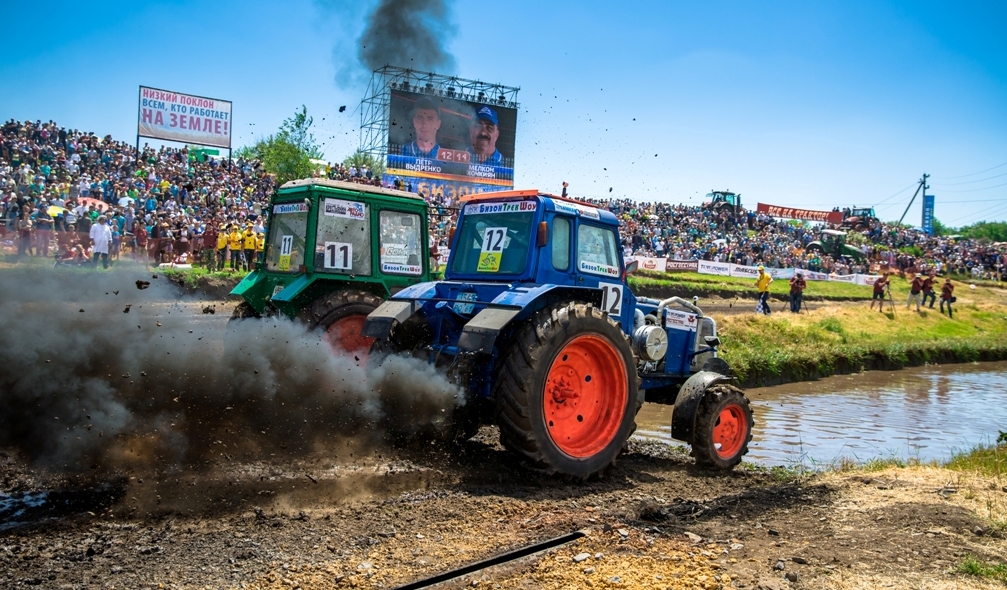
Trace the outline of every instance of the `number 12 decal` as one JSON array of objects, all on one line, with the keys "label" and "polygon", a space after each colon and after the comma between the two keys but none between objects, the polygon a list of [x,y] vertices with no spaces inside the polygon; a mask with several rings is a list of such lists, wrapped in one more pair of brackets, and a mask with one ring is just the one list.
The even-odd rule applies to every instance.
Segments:
[{"label": "number 12 decal", "polygon": [[323,262],[324,268],[328,269],[343,270],[350,270],[352,263],[352,244],[348,243],[332,242],[325,242],[324,258]]},{"label": "number 12 decal", "polygon": [[599,286],[602,290],[602,310],[611,315],[621,315],[622,302],[623,298],[623,285],[617,284],[599,283]]}]

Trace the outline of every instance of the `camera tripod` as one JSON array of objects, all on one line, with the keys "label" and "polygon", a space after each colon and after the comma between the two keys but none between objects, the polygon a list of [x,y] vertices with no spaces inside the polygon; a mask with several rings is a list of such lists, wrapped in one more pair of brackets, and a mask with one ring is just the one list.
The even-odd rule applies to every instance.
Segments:
[{"label": "camera tripod", "polygon": [[[894,301],[890,288],[890,283],[885,289],[885,293],[887,297],[887,300],[890,306],[890,310],[895,318],[896,313]],[[884,299],[882,302],[882,309],[883,307]]]}]

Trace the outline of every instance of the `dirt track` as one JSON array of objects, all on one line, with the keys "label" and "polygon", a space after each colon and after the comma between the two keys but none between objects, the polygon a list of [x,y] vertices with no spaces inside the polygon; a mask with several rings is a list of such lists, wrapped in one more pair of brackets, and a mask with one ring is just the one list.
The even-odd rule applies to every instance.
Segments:
[{"label": "dirt track", "polygon": [[[843,474],[781,482],[765,471],[742,469],[727,475],[704,473],[664,445],[632,441],[629,451],[603,480],[579,484],[535,474],[515,464],[496,442],[491,428],[459,449],[432,448],[396,453],[373,451],[361,456],[347,445],[335,460],[324,453],[293,461],[236,462],[224,458],[198,472],[123,474],[123,480],[107,479],[103,494],[77,494],[74,506],[34,516],[48,518],[0,532],[0,587],[93,588],[350,588],[393,587],[518,547],[582,529],[589,535],[579,541],[441,586],[458,587],[477,583],[506,588],[702,588],[939,587],[942,580],[957,587],[970,587],[971,581],[950,573],[965,551],[1000,561],[1007,555],[1006,535],[961,505],[967,483],[943,481],[948,472],[919,470]],[[80,489],[80,484],[52,480],[5,457],[4,491],[47,488]]]}]

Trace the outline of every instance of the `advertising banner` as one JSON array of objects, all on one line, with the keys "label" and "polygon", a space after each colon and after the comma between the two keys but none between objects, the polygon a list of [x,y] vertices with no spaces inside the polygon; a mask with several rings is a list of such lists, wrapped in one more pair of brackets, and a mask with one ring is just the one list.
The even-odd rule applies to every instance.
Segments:
[{"label": "advertising banner", "polygon": [[[738,277],[748,277],[754,279],[758,277],[758,268],[754,266],[747,266],[731,264],[731,276]],[[777,268],[766,268],[765,272],[775,279],[788,279],[794,276],[796,270],[792,268],[783,269]]]},{"label": "advertising banner", "polygon": [[391,183],[398,179],[413,186],[415,192],[423,193],[423,179],[431,181],[431,186],[467,194],[513,188],[517,109],[509,107],[392,89],[390,94],[388,152],[384,180]]},{"label": "advertising banner", "polygon": [[639,269],[643,270],[664,272],[666,269],[667,258],[662,258],[642,257],[638,256],[633,258],[639,262]]},{"label": "advertising banner", "polygon": [[232,102],[140,86],[139,92],[138,119],[138,136],[205,146],[220,147],[230,149],[233,125],[231,119]]},{"label": "advertising banner", "polygon": [[839,224],[842,223],[843,217],[842,212],[838,211],[825,211],[809,210],[776,206],[762,203],[758,203],[756,211],[773,217]]},{"label": "advertising banner", "polygon": [[922,217],[921,226],[924,232],[929,236],[933,236],[934,229],[933,225],[934,215],[935,195],[929,194],[923,194],[923,200]]},{"label": "advertising banner", "polygon": [[704,274],[708,274],[724,276],[730,276],[732,264],[728,263],[720,263],[700,260],[698,263],[698,272]]},{"label": "advertising banner", "polygon": [[688,261],[667,259],[665,265],[666,272],[699,272],[699,261]]},{"label": "advertising banner", "polygon": [[806,280],[819,281],[825,281],[829,280],[829,275],[826,273],[804,270],[802,272]]},{"label": "advertising banner", "polygon": [[857,277],[856,273],[851,275],[844,275],[830,276],[828,280],[835,282],[841,282],[855,284],[857,283]]},{"label": "advertising banner", "polygon": [[857,274],[857,284],[868,286],[873,286],[875,282],[882,277],[879,275],[867,275]]}]

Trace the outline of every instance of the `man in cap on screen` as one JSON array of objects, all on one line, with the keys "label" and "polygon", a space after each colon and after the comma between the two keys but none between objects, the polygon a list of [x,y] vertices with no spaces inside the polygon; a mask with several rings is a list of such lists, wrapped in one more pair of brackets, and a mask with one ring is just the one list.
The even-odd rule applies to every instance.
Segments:
[{"label": "man in cap on screen", "polygon": [[437,133],[441,126],[441,120],[438,108],[430,98],[424,97],[418,100],[413,110],[413,116],[412,120],[416,139],[403,148],[403,155],[415,157],[434,158],[438,156],[439,146],[437,142]]},{"label": "man in cap on screen", "polygon": [[471,147],[469,151],[472,156],[472,162],[477,164],[500,165],[502,161],[502,156],[495,146],[499,136],[499,121],[496,111],[488,106],[483,106],[478,109],[470,127]]}]

